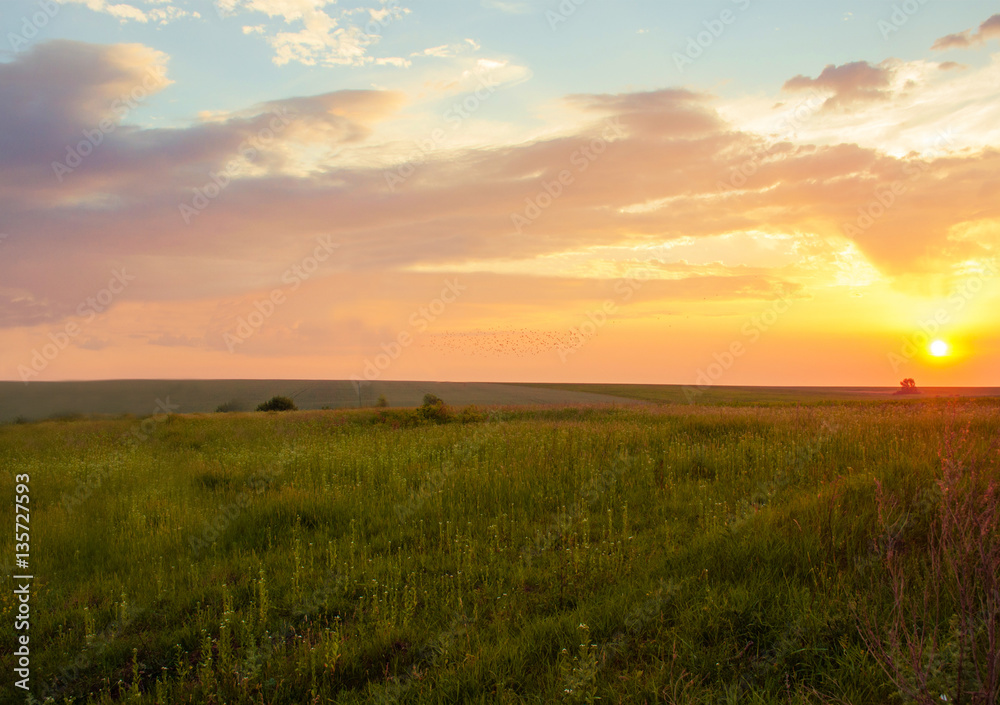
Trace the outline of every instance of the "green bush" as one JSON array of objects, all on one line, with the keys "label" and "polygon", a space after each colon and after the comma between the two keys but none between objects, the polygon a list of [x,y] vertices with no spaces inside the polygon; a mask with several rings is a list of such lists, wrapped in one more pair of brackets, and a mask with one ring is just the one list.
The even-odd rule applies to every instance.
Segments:
[{"label": "green bush", "polygon": [[485,420],[485,415],[474,405],[470,405],[461,409],[456,419],[459,423],[477,423]]},{"label": "green bush", "polygon": [[216,409],[216,413],[225,413],[246,411],[246,406],[241,402],[235,400],[231,400],[219,405]]},{"label": "green bush", "polygon": [[257,406],[257,411],[293,411],[298,409],[291,398],[282,396],[276,396],[267,401]]},{"label": "green bush", "polygon": [[447,423],[451,417],[450,411],[444,401],[435,395],[429,393],[424,396],[422,405],[419,409],[419,414],[423,419],[437,423]]},{"label": "green bush", "polygon": [[380,394],[376,402],[376,407],[385,408],[389,406],[387,399],[384,394]]}]

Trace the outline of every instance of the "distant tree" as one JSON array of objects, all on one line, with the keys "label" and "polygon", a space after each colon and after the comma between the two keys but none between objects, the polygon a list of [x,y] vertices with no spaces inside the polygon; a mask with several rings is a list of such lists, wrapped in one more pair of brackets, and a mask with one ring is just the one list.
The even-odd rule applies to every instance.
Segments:
[{"label": "distant tree", "polygon": [[439,423],[446,423],[450,418],[450,414],[448,408],[443,400],[435,395],[428,393],[423,397],[423,403],[419,410],[419,414],[425,419]]},{"label": "distant tree", "polygon": [[257,411],[291,411],[298,410],[292,398],[281,396],[276,396],[266,402],[262,403],[257,407]]},{"label": "distant tree", "polygon": [[380,394],[376,402],[376,407],[384,408],[389,406],[387,399],[384,394]]},{"label": "distant tree", "polygon": [[901,388],[897,392],[897,394],[918,394],[920,393],[916,386],[915,380],[912,378],[905,378],[900,382]]},{"label": "distant tree", "polygon": [[224,413],[244,411],[246,410],[244,403],[234,400],[230,400],[218,406],[216,410],[217,413]]}]

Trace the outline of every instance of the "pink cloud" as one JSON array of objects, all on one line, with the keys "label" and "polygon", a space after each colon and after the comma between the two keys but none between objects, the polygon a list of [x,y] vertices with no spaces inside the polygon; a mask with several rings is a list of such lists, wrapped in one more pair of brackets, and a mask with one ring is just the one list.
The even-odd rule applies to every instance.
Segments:
[{"label": "pink cloud", "polygon": [[993,38],[1000,38],[1000,14],[995,14],[980,24],[978,31],[967,30],[942,37],[934,42],[931,49],[942,51],[952,49],[968,48],[972,46],[981,44]]},{"label": "pink cloud", "polygon": [[837,66],[827,65],[816,79],[800,75],[786,81],[783,88],[788,91],[818,90],[832,92],[832,96],[825,101],[823,109],[831,111],[845,109],[861,104],[888,100],[892,97],[891,85],[894,69],[884,62],[876,66],[864,61],[857,61]]}]

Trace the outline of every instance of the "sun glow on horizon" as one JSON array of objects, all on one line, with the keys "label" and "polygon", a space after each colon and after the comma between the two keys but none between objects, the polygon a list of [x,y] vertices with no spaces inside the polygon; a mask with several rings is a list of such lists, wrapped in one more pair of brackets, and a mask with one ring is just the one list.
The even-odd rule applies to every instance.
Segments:
[{"label": "sun glow on horizon", "polygon": [[947,342],[940,340],[934,340],[930,345],[930,354],[935,357],[945,357],[949,355],[950,351],[950,347]]}]

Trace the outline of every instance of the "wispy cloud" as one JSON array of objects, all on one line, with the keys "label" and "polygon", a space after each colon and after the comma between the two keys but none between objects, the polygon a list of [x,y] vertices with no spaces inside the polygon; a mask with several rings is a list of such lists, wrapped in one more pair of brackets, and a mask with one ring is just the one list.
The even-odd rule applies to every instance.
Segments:
[{"label": "wispy cloud", "polygon": [[942,50],[967,48],[984,43],[991,39],[1000,38],[1000,14],[995,14],[980,24],[978,31],[967,30],[939,38],[931,47],[935,50]]},{"label": "wispy cloud", "polygon": [[393,21],[401,19],[411,11],[392,0],[380,0],[377,7],[358,6],[340,10],[334,0],[299,0],[292,2],[285,0],[216,0],[220,11],[225,16],[246,13],[260,13],[281,24],[252,25],[250,31],[264,35],[274,52],[273,62],[279,66],[294,62],[307,65],[342,66],[389,65],[405,67],[410,63],[398,57],[379,57],[370,55],[370,49],[379,41],[381,28]]},{"label": "wispy cloud", "polygon": [[185,9],[170,0],[145,0],[142,6],[135,2],[114,2],[107,0],[55,0],[61,4],[75,4],[82,5],[93,11],[107,14],[123,22],[132,21],[142,23],[150,23],[165,24],[183,18],[201,18],[199,11]]}]

